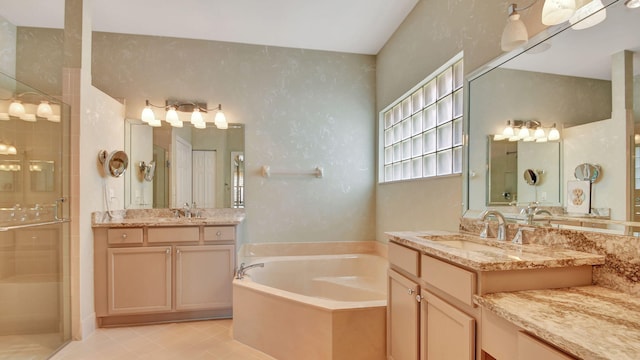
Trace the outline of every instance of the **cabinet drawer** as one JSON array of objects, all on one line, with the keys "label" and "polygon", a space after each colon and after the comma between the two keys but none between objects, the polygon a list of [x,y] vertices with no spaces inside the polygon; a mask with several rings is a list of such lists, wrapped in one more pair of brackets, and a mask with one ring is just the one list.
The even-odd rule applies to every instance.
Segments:
[{"label": "cabinet drawer", "polygon": [[235,226],[212,226],[210,227],[204,227],[204,241],[235,241]]},{"label": "cabinet drawer", "polygon": [[192,227],[168,227],[148,228],[148,243],[173,242],[197,242],[199,239],[199,228],[196,226]]},{"label": "cabinet drawer", "polygon": [[107,230],[107,234],[108,244],[112,245],[117,244],[142,244],[143,240],[143,232],[142,228],[112,228]]},{"label": "cabinet drawer", "polygon": [[422,255],[421,264],[421,278],[427,283],[439,289],[470,306],[475,306],[472,298],[476,289],[475,273],[466,270],[426,255]]},{"label": "cabinet drawer", "polygon": [[418,251],[396,244],[392,242],[389,242],[388,247],[388,259],[390,263],[396,267],[401,269],[415,276],[419,276],[419,261],[420,255]]}]

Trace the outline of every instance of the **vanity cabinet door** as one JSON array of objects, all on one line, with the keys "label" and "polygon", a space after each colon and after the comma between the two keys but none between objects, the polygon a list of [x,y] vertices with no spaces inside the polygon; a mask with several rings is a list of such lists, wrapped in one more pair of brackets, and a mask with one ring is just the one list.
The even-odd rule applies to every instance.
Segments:
[{"label": "vanity cabinet door", "polygon": [[172,271],[171,262],[171,247],[167,246],[156,247],[111,248],[107,249],[108,262],[107,267],[108,273],[107,277],[108,309],[108,314],[113,315],[170,311],[172,307],[171,300],[171,275]]},{"label": "vanity cabinet door", "polygon": [[235,266],[233,245],[206,245],[202,246],[176,246],[176,310],[194,310],[209,309],[232,308],[232,284]]},{"label": "vanity cabinet door", "polygon": [[421,305],[421,360],[442,360],[446,359],[473,360],[475,357],[475,320],[469,316],[432,294],[423,290],[421,294],[422,298]]},{"label": "vanity cabinet door", "polygon": [[387,319],[387,358],[390,360],[415,360],[418,358],[419,346],[419,318],[420,304],[416,298],[419,294],[419,286],[414,282],[406,278],[393,270],[388,270],[388,296]]}]

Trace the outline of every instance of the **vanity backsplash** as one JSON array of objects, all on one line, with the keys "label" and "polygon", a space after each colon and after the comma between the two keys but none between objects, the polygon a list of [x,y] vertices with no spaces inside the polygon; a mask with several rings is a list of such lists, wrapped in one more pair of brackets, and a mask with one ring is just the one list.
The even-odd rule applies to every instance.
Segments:
[{"label": "vanity backsplash", "polygon": [[[594,266],[593,271],[594,284],[621,291],[636,296],[640,296],[640,238],[629,236],[574,230],[538,227],[529,227],[525,225],[513,224],[507,224],[506,241],[511,241],[516,234],[519,227],[527,227],[533,231],[524,231],[522,235],[526,239],[525,243],[537,244],[597,254],[605,256],[605,264],[598,266]],[[473,218],[461,218],[459,231],[478,235],[484,228],[483,222]],[[489,234],[494,237],[497,230],[496,222],[491,222]]]}]

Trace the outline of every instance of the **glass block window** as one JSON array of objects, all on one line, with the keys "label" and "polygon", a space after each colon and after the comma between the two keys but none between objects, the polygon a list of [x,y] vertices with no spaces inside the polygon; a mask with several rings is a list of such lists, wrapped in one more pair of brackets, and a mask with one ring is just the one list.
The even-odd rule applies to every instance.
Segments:
[{"label": "glass block window", "polygon": [[410,91],[381,112],[381,126],[383,130],[380,145],[383,149],[381,153],[381,165],[384,170],[381,174],[381,182],[388,182],[462,173],[462,168],[463,62],[461,53],[428,77]]}]

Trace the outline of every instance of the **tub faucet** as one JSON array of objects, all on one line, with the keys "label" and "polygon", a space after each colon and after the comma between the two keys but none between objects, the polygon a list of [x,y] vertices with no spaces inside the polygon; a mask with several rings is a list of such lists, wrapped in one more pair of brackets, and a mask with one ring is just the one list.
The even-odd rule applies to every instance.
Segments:
[{"label": "tub faucet", "polygon": [[235,279],[243,279],[244,276],[247,270],[257,267],[264,267],[264,263],[257,263],[246,266],[245,265],[244,263],[241,263],[240,267],[237,269]]},{"label": "tub faucet", "polygon": [[[496,210],[489,209],[482,212],[480,216],[481,221],[486,221],[487,218],[491,216],[495,217],[498,221],[498,231],[496,237],[497,240],[504,241],[506,238],[506,221],[502,213]],[[487,232],[483,231],[484,236],[482,237],[487,237]]]}]

